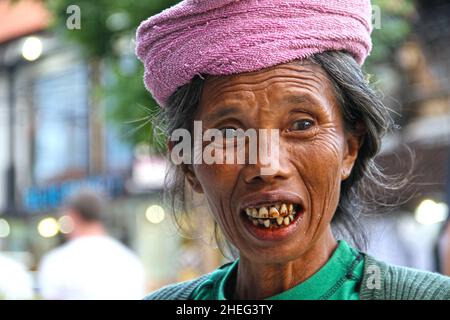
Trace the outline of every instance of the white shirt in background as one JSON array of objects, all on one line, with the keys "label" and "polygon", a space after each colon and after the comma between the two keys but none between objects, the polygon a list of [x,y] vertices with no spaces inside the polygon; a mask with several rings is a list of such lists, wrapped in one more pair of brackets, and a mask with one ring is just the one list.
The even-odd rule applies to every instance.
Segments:
[{"label": "white shirt in background", "polygon": [[32,279],[31,275],[29,274],[24,266],[12,259],[7,257],[0,254],[0,300],[4,299],[7,300],[25,300],[33,298]]},{"label": "white shirt in background", "polygon": [[44,256],[40,265],[38,279],[41,294],[44,299],[75,300],[116,300],[121,299],[125,300],[142,299],[145,294],[145,281],[144,268],[135,254],[115,239],[105,236],[85,236],[70,241]]}]

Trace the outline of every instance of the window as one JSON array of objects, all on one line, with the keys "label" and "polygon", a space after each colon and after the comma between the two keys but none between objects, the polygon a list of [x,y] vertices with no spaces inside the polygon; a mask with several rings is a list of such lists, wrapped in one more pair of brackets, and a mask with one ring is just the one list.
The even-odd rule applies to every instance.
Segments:
[{"label": "window", "polygon": [[35,113],[35,130],[34,173],[35,183],[41,183],[53,179],[70,176],[75,173],[88,173],[89,150],[88,139],[89,135],[88,106],[88,71],[86,65],[74,65],[61,72],[43,76],[36,81],[34,93]]}]

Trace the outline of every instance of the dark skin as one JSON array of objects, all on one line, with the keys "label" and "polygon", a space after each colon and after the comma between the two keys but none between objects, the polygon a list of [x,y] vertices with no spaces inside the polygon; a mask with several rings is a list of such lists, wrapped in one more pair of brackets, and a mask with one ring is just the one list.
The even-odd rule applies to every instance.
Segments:
[{"label": "dark skin", "polygon": [[[285,64],[255,72],[229,76],[216,76],[207,78],[196,118],[203,121],[203,131],[212,128],[223,129],[276,128],[280,130],[280,153],[278,170],[269,175],[261,175],[261,164],[203,164],[186,167],[187,178],[195,191],[204,194],[215,219],[225,236],[240,252],[236,284],[231,289],[235,299],[261,299],[281,293],[308,279],[326,263],[338,244],[331,231],[331,221],[338,205],[341,182],[348,178],[357,158],[362,135],[345,131],[341,112],[331,83],[326,73],[320,66],[305,61]],[[282,241],[258,239],[251,234],[243,222],[243,215],[239,206],[246,195],[263,192],[289,193],[303,200],[305,206],[302,221],[291,235]]]}]

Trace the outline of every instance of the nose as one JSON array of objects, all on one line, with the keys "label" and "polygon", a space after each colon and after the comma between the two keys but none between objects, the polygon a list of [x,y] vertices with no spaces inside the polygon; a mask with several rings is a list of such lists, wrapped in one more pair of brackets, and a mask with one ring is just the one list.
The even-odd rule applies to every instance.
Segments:
[{"label": "nose", "polygon": [[[265,184],[271,184],[288,179],[292,173],[292,164],[290,163],[286,152],[281,152],[280,148],[277,150],[271,150],[270,155],[266,156],[259,154],[258,155],[256,163],[252,163],[246,164],[242,171],[243,179],[246,184],[256,184],[260,183]],[[283,153],[283,157],[279,156]]]}]

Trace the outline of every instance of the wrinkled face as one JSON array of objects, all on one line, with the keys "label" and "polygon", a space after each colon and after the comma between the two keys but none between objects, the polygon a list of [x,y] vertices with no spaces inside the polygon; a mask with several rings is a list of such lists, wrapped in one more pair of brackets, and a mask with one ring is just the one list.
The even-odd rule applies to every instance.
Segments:
[{"label": "wrinkled face", "polygon": [[256,261],[280,263],[296,259],[309,250],[330,227],[330,223],[338,204],[341,182],[349,176],[357,155],[359,144],[358,138],[345,132],[341,113],[329,78],[320,66],[306,62],[281,65],[256,72],[222,77],[211,77],[206,80],[196,119],[203,121],[203,131],[214,127],[228,133],[236,129],[279,129],[279,157],[277,167],[271,174],[262,174],[260,161],[255,164],[201,164],[191,166],[188,172],[188,179],[197,192],[203,192],[215,218],[226,238],[238,248],[240,255]]}]

